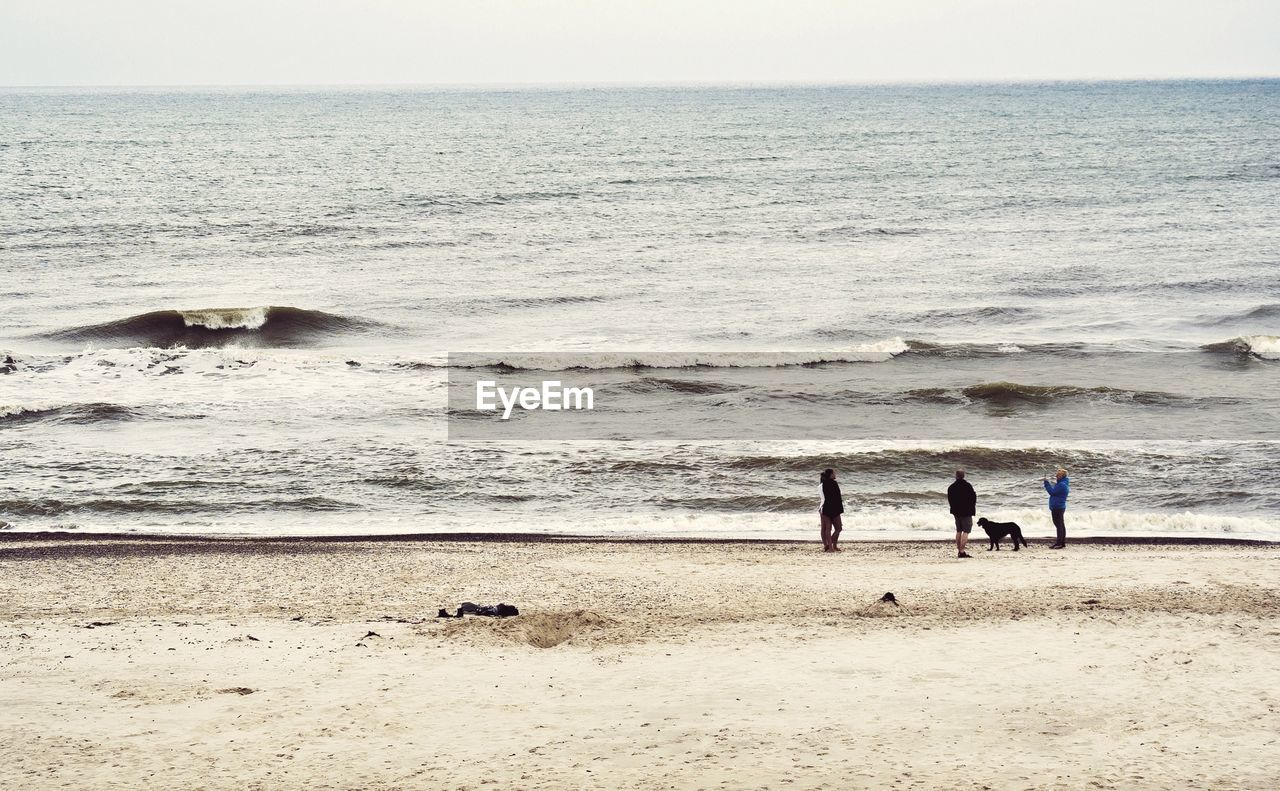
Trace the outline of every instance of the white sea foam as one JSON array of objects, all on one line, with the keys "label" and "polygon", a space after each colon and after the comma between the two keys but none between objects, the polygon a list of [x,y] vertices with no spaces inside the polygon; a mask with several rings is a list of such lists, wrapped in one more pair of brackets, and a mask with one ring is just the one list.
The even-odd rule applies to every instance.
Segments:
[{"label": "white sea foam", "polygon": [[[426,521],[418,518],[401,520],[389,516],[317,512],[281,521],[281,514],[272,514],[257,522],[231,518],[201,523],[172,523],[158,524],[80,521],[75,527],[80,532],[157,532],[194,535],[271,536],[379,535],[529,532],[534,534],[662,539],[734,539],[818,541],[817,514],[652,514],[564,518],[545,516],[522,518],[518,524],[478,522],[465,516],[439,514]],[[1067,510],[1068,538],[1104,537],[1233,538],[1251,540],[1280,541],[1280,519],[1220,516],[1198,513],[1165,513],[1107,510]],[[844,515],[844,540],[946,540],[954,537],[954,526],[944,509],[889,509],[851,512]],[[1046,509],[1021,509],[986,515],[1019,523],[1031,541],[1052,538],[1055,532]],[[986,539],[975,524],[973,541]]]},{"label": "white sea foam", "polygon": [[[580,522],[572,526],[560,525],[559,531],[649,537],[808,539],[817,535],[817,514],[726,514],[648,515]],[[1066,518],[1069,536],[1149,536],[1224,537],[1280,540],[1280,519],[1222,516],[1200,513],[1167,513],[1108,510],[1069,509]],[[909,538],[947,538],[954,535],[954,526],[944,509],[883,509],[845,513],[845,534],[846,539]],[[1029,537],[1052,537],[1055,532],[1046,509],[1020,509],[986,515],[1001,521],[1017,521]]]},{"label": "white sea foam", "polygon": [[518,369],[552,371],[576,369],[615,369],[639,367],[669,369],[702,367],[747,368],[811,365],[825,363],[867,363],[884,362],[908,351],[909,347],[900,337],[838,350],[817,351],[691,352],[676,352],[514,353],[507,355],[461,355],[450,360],[456,366],[460,360],[463,367],[507,366]]},{"label": "white sea foam", "polygon": [[184,324],[188,327],[204,327],[211,330],[230,329],[259,329],[266,323],[270,307],[262,307],[211,309],[180,311]]},{"label": "white sea foam", "polygon": [[18,416],[27,413],[43,411],[52,407],[48,404],[38,405],[26,404],[28,405],[16,404],[0,404],[0,418],[5,418]]},{"label": "white sea foam", "polygon": [[1280,360],[1280,336],[1270,335],[1243,336],[1240,340],[1247,346],[1250,353],[1267,360]]}]

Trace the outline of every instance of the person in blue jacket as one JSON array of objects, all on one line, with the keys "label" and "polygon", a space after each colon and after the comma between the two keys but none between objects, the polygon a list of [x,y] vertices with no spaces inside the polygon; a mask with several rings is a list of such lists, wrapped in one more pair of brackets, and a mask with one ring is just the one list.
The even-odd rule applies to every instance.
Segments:
[{"label": "person in blue jacket", "polygon": [[1055,479],[1052,483],[1049,478],[1043,479],[1043,486],[1049,494],[1049,508],[1056,531],[1056,543],[1051,546],[1052,550],[1065,548],[1065,531],[1064,514],[1070,489],[1067,470],[1059,468],[1056,472]]}]

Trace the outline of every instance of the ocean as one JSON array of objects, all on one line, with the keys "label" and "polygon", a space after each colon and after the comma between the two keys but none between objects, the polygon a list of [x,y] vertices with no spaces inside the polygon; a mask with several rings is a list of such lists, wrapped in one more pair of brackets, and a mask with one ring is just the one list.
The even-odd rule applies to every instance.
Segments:
[{"label": "ocean", "polygon": [[[953,531],[943,492],[959,466],[979,491],[979,515],[1018,520],[1032,537],[1052,533],[1039,480],[1061,465],[1071,470],[1070,535],[1280,536],[1280,80],[927,86],[412,90],[408,89],[0,90],[0,522],[3,529],[238,535],[489,532],[817,539],[818,471],[835,466],[845,493],[847,538],[947,538]],[[607,407],[559,438],[456,432],[446,395],[461,352],[497,375],[591,380]],[[641,432],[627,415],[667,416]]]}]

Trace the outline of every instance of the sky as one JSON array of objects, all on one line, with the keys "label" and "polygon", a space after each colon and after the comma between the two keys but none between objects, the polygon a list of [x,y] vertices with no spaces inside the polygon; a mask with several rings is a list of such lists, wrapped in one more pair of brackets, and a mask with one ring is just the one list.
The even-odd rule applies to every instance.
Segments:
[{"label": "sky", "polygon": [[1280,0],[455,0],[1,0],[0,5],[0,85],[385,85],[765,83],[860,83],[1280,76]]}]

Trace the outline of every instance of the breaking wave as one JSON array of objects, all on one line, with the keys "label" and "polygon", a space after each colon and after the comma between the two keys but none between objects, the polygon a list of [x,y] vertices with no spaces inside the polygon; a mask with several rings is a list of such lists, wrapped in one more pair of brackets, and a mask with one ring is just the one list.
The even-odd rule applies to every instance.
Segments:
[{"label": "breaking wave", "polygon": [[573,370],[717,368],[756,368],[818,365],[836,363],[865,363],[884,362],[910,350],[900,337],[847,349],[824,352],[670,352],[648,353],[515,353],[505,356],[487,357],[476,355],[460,355],[449,362],[450,366],[465,368],[494,368],[543,371]]},{"label": "breaking wave", "polygon": [[1241,399],[1229,397],[1194,397],[1156,391],[1132,390],[1102,386],[1036,385],[1001,381],[965,386],[920,388],[899,392],[864,392],[848,390],[825,393],[775,391],[765,397],[813,403],[890,406],[984,406],[1002,408],[1029,407],[1046,407],[1066,402],[1084,402],[1163,407],[1188,407],[1239,404]]},{"label": "breaking wave", "polygon": [[743,386],[728,383],[682,379],[675,379],[656,377],[643,377],[625,386],[626,390],[637,393],[656,393],[667,392],[694,395],[709,395],[730,393],[742,390]]},{"label": "breaking wave", "polygon": [[114,346],[212,348],[234,345],[270,347],[300,347],[310,345],[326,337],[371,329],[378,325],[374,322],[317,311],[285,306],[155,311],[105,323],[68,328],[50,333],[46,337],[56,340]]},{"label": "breaking wave", "polygon": [[724,497],[712,497],[656,498],[652,502],[660,508],[699,512],[755,513],[808,511],[814,509],[814,498],[809,496],[753,495],[732,495]]},{"label": "breaking wave", "polygon": [[204,512],[227,513],[285,510],[312,512],[343,511],[354,508],[354,504],[320,496],[278,497],[235,502],[195,502],[188,499],[170,499],[135,497],[102,497],[71,500],[52,498],[19,498],[0,501],[0,513],[26,517],[53,517],[80,514],[156,514],[181,515]]},{"label": "breaking wave", "polygon": [[1204,351],[1248,356],[1265,360],[1280,360],[1280,336],[1270,335],[1240,336],[1227,341],[1206,345],[1201,347]]},{"label": "breaking wave", "polygon": [[830,454],[773,455],[769,454],[747,455],[726,459],[722,463],[725,467],[745,472],[796,473],[809,474],[829,466],[848,474],[881,475],[921,473],[934,476],[938,469],[966,468],[991,472],[1017,472],[1050,470],[1058,467],[1099,469],[1116,463],[1122,458],[1112,453],[1075,449],[982,447],[975,446],[944,449],[913,448]]},{"label": "breaking wave", "polygon": [[1151,406],[1172,406],[1196,403],[1200,400],[1163,392],[1131,390],[1102,386],[1086,387],[1059,385],[1034,385],[1002,381],[972,385],[958,389],[930,388],[907,391],[903,400],[916,403],[961,404],[981,403],[996,406],[1047,405],[1066,400],[1086,400],[1113,403],[1130,403]]},{"label": "breaking wave", "polygon": [[958,359],[1000,357],[1012,354],[1036,354],[1066,356],[1080,356],[1089,352],[1088,347],[1082,343],[1052,343],[1030,344],[996,343],[963,343],[949,344],[918,340],[907,341],[910,354],[926,357],[953,358]]},{"label": "breaking wave", "polygon": [[38,422],[76,424],[86,424],[130,420],[140,416],[137,410],[109,403],[85,403],[53,406],[49,405],[18,405],[0,404],[0,426]]}]

